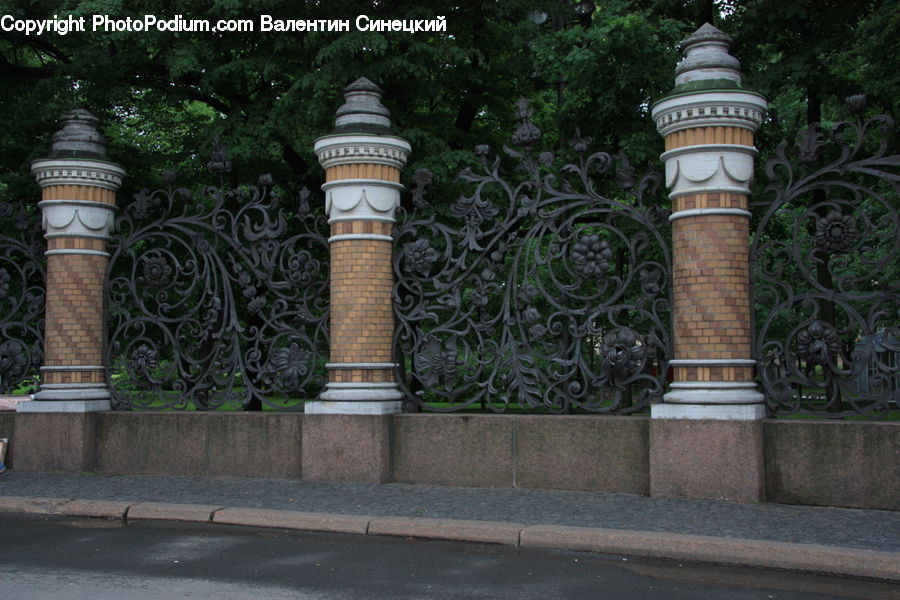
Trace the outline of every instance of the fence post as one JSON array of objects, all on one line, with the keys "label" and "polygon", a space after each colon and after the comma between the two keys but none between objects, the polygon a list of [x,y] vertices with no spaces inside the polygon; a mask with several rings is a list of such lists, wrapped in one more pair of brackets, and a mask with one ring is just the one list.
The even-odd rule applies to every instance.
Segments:
[{"label": "fence post", "polygon": [[32,162],[32,170],[42,190],[41,210],[47,248],[47,291],[46,295],[44,364],[41,368],[41,385],[34,402],[19,403],[18,410],[24,412],[66,412],[83,413],[110,409],[110,397],[103,358],[105,330],[104,319],[104,284],[109,258],[107,246],[114,222],[116,207],[115,195],[125,173],[122,167],[108,160],[104,139],[96,129],[98,119],[83,109],[75,109],[61,116],[62,128],[54,134],[51,155]]},{"label": "fence post", "polygon": [[315,151],[326,172],[326,210],[331,228],[330,247],[330,345],[329,381],[319,400],[305,405],[306,413],[355,414],[386,414],[400,412],[402,396],[394,380],[392,359],[393,311],[392,228],[400,197],[400,169],[405,165],[410,146],[408,142],[391,134],[389,112],[380,102],[382,90],[364,77],[345,88],[346,103],[338,109],[333,133],[315,140]]},{"label": "fence post", "polygon": [[401,412],[401,394],[395,381],[392,345],[394,324],[392,258],[394,214],[400,199],[400,174],[411,148],[407,141],[392,135],[389,112],[381,103],[382,89],[362,77],[344,89],[346,103],[337,110],[334,131],[316,140],[314,149],[326,173],[326,210],[331,228],[330,245],[330,344],[329,381],[317,400],[306,403],[303,427],[302,470],[304,479],[386,482],[390,476],[390,414]]},{"label": "fence post", "polygon": [[763,97],[743,86],[739,61],[728,53],[731,38],[707,23],[682,42],[686,55],[676,68],[675,89],[652,107],[652,115],[665,142],[666,180],[672,204],[673,270],[674,381],[661,404],[651,406],[651,491],[652,495],[725,498],[742,501],[760,501],[763,497],[763,444],[761,420],[765,415],[764,398],[754,382],[754,362],[751,358],[751,309],[749,271],[749,195],[756,154],[753,138],[768,105]]}]

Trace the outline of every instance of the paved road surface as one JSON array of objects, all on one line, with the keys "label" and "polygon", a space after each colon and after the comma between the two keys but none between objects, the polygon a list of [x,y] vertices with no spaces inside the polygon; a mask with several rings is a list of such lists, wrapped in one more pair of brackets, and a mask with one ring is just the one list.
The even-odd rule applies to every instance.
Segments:
[{"label": "paved road surface", "polygon": [[5,516],[0,519],[0,598],[24,600],[54,598],[77,600],[194,598],[198,599],[386,599],[513,598],[524,600],[583,599],[623,599],[809,600],[845,599],[900,600],[900,591],[888,583],[751,569],[742,569],[486,545],[236,527],[155,522],[128,523],[61,517]]}]

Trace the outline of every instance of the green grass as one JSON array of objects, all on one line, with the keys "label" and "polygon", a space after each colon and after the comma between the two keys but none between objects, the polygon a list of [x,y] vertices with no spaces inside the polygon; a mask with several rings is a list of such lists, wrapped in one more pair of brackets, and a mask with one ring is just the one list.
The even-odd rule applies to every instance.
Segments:
[{"label": "green grass", "polygon": [[[891,409],[893,410],[879,412],[871,414],[856,414],[841,416],[830,417],[828,413],[824,411],[820,413],[812,414],[801,413],[777,415],[776,418],[781,419],[806,420],[820,420],[824,419],[831,420],[860,421],[900,421],[900,409]],[[840,415],[840,413],[835,414]]]}]

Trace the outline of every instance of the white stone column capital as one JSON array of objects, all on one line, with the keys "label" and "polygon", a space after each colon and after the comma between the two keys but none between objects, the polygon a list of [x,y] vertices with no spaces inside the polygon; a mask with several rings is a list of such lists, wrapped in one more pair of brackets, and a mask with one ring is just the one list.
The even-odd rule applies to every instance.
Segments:
[{"label": "white stone column capital", "polygon": [[411,147],[409,142],[399,137],[384,135],[348,133],[350,134],[332,134],[318,138],[314,143],[314,150],[321,165],[326,169],[333,167],[352,164],[379,164],[401,169],[405,166]]},{"label": "white stone column capital", "polygon": [[715,126],[740,127],[755,132],[763,121],[768,105],[764,97],[760,94],[749,90],[739,89],[729,90],[706,90],[692,91],[671,95],[660,100],[652,106],[651,114],[659,132],[664,137],[684,129]]},{"label": "white stone column capital", "polygon": [[58,185],[73,185],[98,187],[114,191],[119,189],[125,174],[125,169],[116,163],[94,159],[76,158],[43,158],[32,161],[31,170],[41,188]]}]

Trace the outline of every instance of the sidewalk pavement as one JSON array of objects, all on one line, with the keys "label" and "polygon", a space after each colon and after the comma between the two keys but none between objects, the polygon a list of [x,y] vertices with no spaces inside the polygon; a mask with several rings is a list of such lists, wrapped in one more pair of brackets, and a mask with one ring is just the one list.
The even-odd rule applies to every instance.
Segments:
[{"label": "sidewalk pavement", "polygon": [[900,512],[768,504],[752,505],[716,501],[657,498],[611,493],[495,488],[468,488],[399,484],[334,483],[276,479],[147,475],[109,475],[17,472],[13,469],[0,476],[0,513],[48,514],[133,520],[158,519],[374,535],[385,535],[501,544],[795,570],[900,581]]}]

